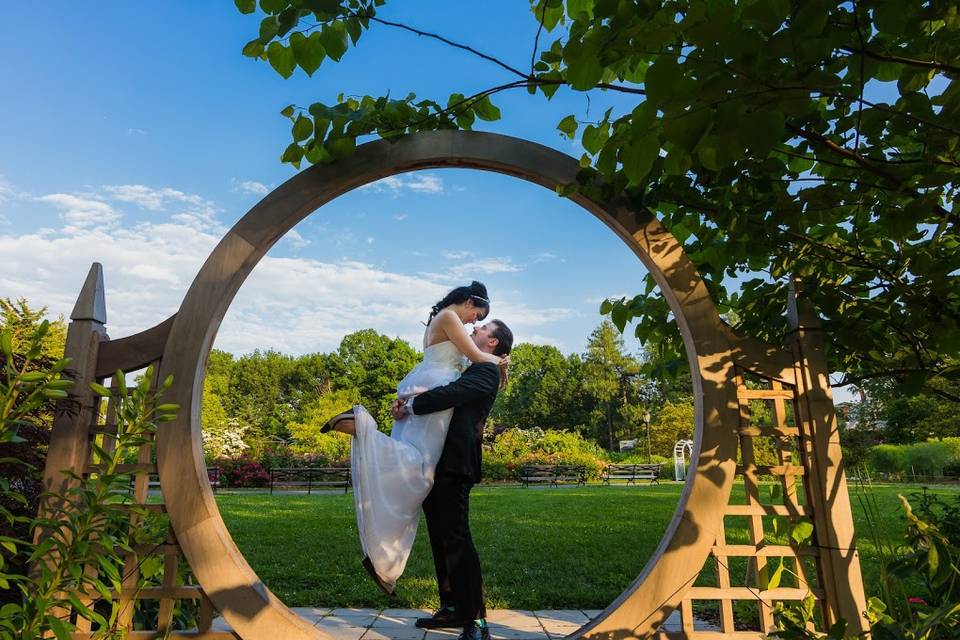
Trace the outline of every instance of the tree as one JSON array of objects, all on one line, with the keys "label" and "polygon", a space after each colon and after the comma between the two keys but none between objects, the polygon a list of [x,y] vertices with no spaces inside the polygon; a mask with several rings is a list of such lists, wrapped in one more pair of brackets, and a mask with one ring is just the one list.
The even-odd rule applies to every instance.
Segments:
[{"label": "tree", "polygon": [[661,407],[658,414],[650,425],[651,449],[654,454],[668,457],[672,456],[675,443],[681,439],[692,439],[694,428],[694,405],[692,396],[687,398],[669,401]]},{"label": "tree", "polygon": [[284,438],[289,437],[284,426],[295,417],[295,411],[289,401],[287,381],[293,368],[294,358],[274,351],[254,352],[236,359],[230,367],[229,390],[225,408],[230,415],[238,420],[240,425],[250,428],[250,436],[254,438],[268,436]]},{"label": "tree", "polygon": [[[26,298],[20,297],[15,303],[9,298],[0,298],[0,331],[10,327],[12,331],[12,347],[14,353],[22,353],[29,343],[29,339],[35,332],[47,314],[47,306],[36,309],[31,308]],[[58,359],[63,357],[66,339],[66,323],[61,315],[56,319],[51,321],[48,329],[42,341],[42,357],[50,359]]]},{"label": "tree", "polygon": [[329,460],[340,461],[349,457],[350,439],[338,433],[321,434],[320,429],[329,418],[342,412],[361,401],[357,388],[339,391],[332,391],[322,394],[312,402],[305,412],[303,420],[289,423],[287,427],[293,439],[292,449],[299,453],[314,453],[323,455]]},{"label": "tree", "polygon": [[595,425],[602,426],[602,430],[595,431],[591,436],[606,442],[609,449],[613,449],[616,435],[624,433],[632,434],[632,429],[640,413],[626,409],[631,403],[631,377],[639,375],[639,363],[624,352],[623,340],[610,322],[604,321],[591,333],[583,359],[583,386],[594,402],[593,416]]},{"label": "tree", "polygon": [[[560,191],[625,199],[656,214],[685,247],[722,311],[738,311],[738,329],[762,339],[778,340],[785,328],[784,307],[789,280],[801,277],[809,299],[824,317],[831,370],[844,373],[838,385],[880,377],[894,379],[907,393],[923,389],[959,401],[949,390],[928,388],[931,378],[960,376],[960,285],[953,275],[960,266],[956,183],[960,170],[960,36],[960,16],[951,2],[784,0],[650,0],[534,0],[530,19],[538,21],[530,61],[504,61],[448,37],[381,17],[385,0],[261,0],[259,35],[243,47],[243,55],[265,60],[285,78],[299,67],[311,76],[326,58],[338,63],[369,29],[403,29],[499,67],[505,76],[501,84],[435,99],[354,96],[347,86],[334,104],[289,105],[280,112],[292,122],[292,140],[280,158],[290,164],[331,162],[353,152],[358,138],[373,135],[392,140],[415,131],[472,127],[477,120],[496,121],[502,116],[490,97],[518,89],[550,99],[558,91],[617,94],[625,100],[592,122],[570,113],[556,125],[563,135],[580,138],[585,149],[579,180]],[[682,343],[667,327],[669,309],[649,278],[645,293],[603,305],[620,330],[637,318],[636,335],[682,360]],[[256,0],[234,0],[241,13],[256,12]]]},{"label": "tree", "polygon": [[382,335],[371,329],[365,329],[345,336],[341,342],[337,351],[329,357],[330,374],[334,390],[356,389],[359,393],[359,400],[377,421],[380,429],[389,432],[392,421],[390,410],[391,401],[396,397],[396,388],[401,379],[420,361],[420,355],[403,340]]},{"label": "tree", "polygon": [[491,419],[497,424],[526,429],[534,427],[570,429],[586,423],[582,377],[577,374],[582,364],[578,355],[564,356],[556,347],[523,343],[515,346],[511,352],[511,369],[508,387],[499,394],[491,413]]}]

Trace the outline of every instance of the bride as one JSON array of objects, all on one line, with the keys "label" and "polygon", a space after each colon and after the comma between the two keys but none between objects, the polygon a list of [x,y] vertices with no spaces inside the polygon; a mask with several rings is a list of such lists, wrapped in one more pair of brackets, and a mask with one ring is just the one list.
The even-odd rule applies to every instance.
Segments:
[{"label": "bride", "polygon": [[[422,415],[408,415],[395,422],[390,437],[379,431],[375,420],[363,406],[357,405],[350,410],[331,419],[320,431],[336,430],[353,435],[351,454],[351,469],[360,539],[365,556],[362,564],[385,593],[392,595],[398,578],[403,572],[415,538],[422,503],[433,486],[435,469],[442,452],[453,409]],[[483,320],[489,312],[489,302],[486,286],[474,280],[471,285],[455,288],[433,307],[425,330],[423,360],[408,373],[398,385],[398,398],[402,400],[449,383],[458,378],[468,363],[492,362],[500,367],[501,385],[505,383],[509,359],[480,351],[463,326]]]}]

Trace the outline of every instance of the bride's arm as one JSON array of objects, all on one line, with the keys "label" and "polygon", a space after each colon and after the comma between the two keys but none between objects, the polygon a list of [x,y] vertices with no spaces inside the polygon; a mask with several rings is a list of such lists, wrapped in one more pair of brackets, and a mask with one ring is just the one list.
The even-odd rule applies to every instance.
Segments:
[{"label": "bride's arm", "polygon": [[443,310],[433,320],[440,323],[437,328],[442,330],[450,341],[459,349],[461,353],[474,363],[488,362],[499,365],[501,357],[481,351],[466,332],[462,323],[457,315],[451,311]]}]

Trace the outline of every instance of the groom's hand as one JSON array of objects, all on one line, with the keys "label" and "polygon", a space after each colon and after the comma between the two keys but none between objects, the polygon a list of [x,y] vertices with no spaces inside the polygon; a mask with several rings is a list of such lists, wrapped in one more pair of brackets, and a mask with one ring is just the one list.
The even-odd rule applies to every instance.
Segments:
[{"label": "groom's hand", "polygon": [[393,401],[391,409],[392,416],[395,421],[407,416],[408,414],[405,405],[405,401],[398,398]]}]

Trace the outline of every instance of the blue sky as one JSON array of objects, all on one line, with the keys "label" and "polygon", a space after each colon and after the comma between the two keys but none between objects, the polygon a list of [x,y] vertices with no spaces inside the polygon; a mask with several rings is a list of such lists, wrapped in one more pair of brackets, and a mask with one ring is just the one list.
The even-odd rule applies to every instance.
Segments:
[{"label": "blue sky", "polygon": [[[266,64],[241,56],[241,46],[255,35],[259,19],[239,14],[230,0],[191,3],[184,0],[159,3],[17,4],[7,7],[0,29],[0,54],[6,62],[0,93],[0,203],[0,296],[21,297],[67,316],[90,263],[99,260],[105,267],[109,332],[115,338],[145,329],[174,313],[200,264],[224,232],[264,195],[296,172],[277,158],[289,140],[289,122],[278,113],[287,104],[333,103],[337,94],[416,94],[444,101],[452,91],[467,94],[511,79],[499,67],[431,40],[376,24],[338,65],[326,61],[311,79],[299,70],[286,82]],[[604,297],[638,293],[645,270],[621,241],[582,209],[542,188],[501,176],[466,170],[437,170],[406,174],[345,195],[310,216],[270,252],[239,293],[222,326],[215,346],[238,353],[266,347],[293,353],[333,350],[346,333],[369,326],[417,345],[428,307],[449,288],[476,278],[488,284],[495,314],[512,325],[518,340],[552,344],[567,352],[582,351],[590,331],[600,322],[599,303]],[[482,11],[468,3],[411,0],[387,4],[380,16],[446,35],[520,67],[528,66],[536,27],[525,1],[491,0]],[[550,103],[521,91],[495,98],[506,118],[477,127],[530,139],[579,157],[580,144],[563,138],[554,126],[566,114],[594,121],[611,105],[617,112],[631,103],[621,95],[560,91]]]},{"label": "blue sky", "polygon": [[[0,92],[0,175],[3,192],[0,253],[13,268],[0,277],[0,295],[24,297],[66,314],[91,261],[104,262],[110,331],[114,337],[141,330],[173,313],[197,268],[219,236],[269,190],[295,173],[277,160],[289,137],[289,123],[277,114],[287,103],[334,102],[336,95],[410,91],[443,100],[452,91],[471,92],[504,79],[500,68],[426,39],[388,27],[374,27],[340,65],[325,63],[312,79],[301,72],[286,82],[267,65],[243,57],[239,51],[257,30],[258,19],[238,14],[231,2],[128,3],[11,7],[0,31],[0,53],[8,62]],[[273,250],[242,289],[221,330],[216,346],[238,352],[270,346],[294,353],[333,349],[343,334],[368,326],[416,342],[426,310],[448,288],[477,277],[489,286],[495,313],[513,325],[520,340],[553,343],[568,352],[582,350],[587,335],[601,319],[597,308],[604,297],[638,291],[644,268],[617,238],[578,207],[541,188],[501,176],[465,170],[442,170],[410,174],[346,195],[311,216]],[[497,2],[481,13],[462,3],[406,2],[402,13],[388,4],[382,15],[448,34],[518,65],[528,65],[535,29],[525,2]],[[489,129],[536,140],[578,156],[580,148],[559,135],[554,124],[569,112],[587,119],[613,104],[613,97],[561,94],[545,109],[543,100],[519,92],[496,100],[508,118]]]}]

